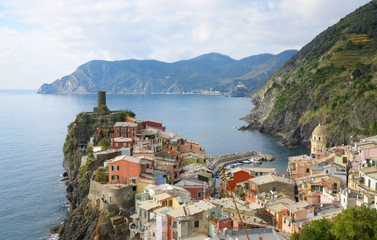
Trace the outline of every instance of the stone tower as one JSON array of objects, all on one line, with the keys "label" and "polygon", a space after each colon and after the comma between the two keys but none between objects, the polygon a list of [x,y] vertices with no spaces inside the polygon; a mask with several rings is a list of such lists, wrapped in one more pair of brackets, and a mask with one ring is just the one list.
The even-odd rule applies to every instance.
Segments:
[{"label": "stone tower", "polygon": [[327,142],[327,137],[325,128],[319,123],[312,133],[311,142],[311,154],[315,154],[316,151],[319,150],[326,148]]},{"label": "stone tower", "polygon": [[96,113],[100,113],[102,112],[101,107],[103,105],[107,106],[106,105],[106,92],[104,91],[97,91],[97,107],[94,107],[93,111]]},{"label": "stone tower", "polygon": [[101,108],[102,105],[106,105],[106,92],[104,91],[97,91],[97,107],[100,108]]}]

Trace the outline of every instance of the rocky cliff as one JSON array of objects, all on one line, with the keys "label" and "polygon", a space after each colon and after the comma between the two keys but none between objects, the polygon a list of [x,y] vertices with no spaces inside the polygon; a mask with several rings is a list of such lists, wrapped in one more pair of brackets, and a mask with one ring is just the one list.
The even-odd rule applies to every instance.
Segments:
[{"label": "rocky cliff", "polygon": [[101,213],[98,207],[89,201],[87,197],[89,190],[90,179],[93,173],[102,162],[95,158],[85,164],[81,164],[81,157],[89,153],[85,150],[81,149],[82,144],[87,144],[92,136],[95,145],[101,140],[110,138],[112,127],[116,121],[124,121],[126,116],[134,116],[134,113],[128,111],[118,112],[111,112],[105,109],[102,112],[92,113],[91,112],[78,114],[75,121],[68,126],[68,132],[63,149],[64,155],[63,166],[68,174],[69,179],[67,189],[67,198],[70,204],[70,214],[69,218],[65,220],[63,224],[53,230],[60,234],[60,239],[64,240],[79,239],[127,239],[127,235],[115,232],[109,222],[109,213]]},{"label": "rocky cliff", "polygon": [[293,146],[301,143],[308,144],[312,131],[319,123],[323,124],[330,134],[329,145],[336,145],[348,142],[352,135],[372,135],[377,134],[377,20],[377,1],[372,1],[358,9],[327,29],[305,46],[272,75],[266,85],[255,94],[252,99],[255,106],[249,114],[242,119],[250,123],[247,128],[277,134],[284,136],[283,144]]},{"label": "rocky cliff", "polygon": [[49,84],[43,84],[38,91],[38,93],[45,94],[77,94],[94,93],[99,90],[117,94],[176,93],[198,92],[205,90],[213,90],[234,96],[250,96],[251,92],[265,83],[274,71],[285,63],[297,50],[288,50],[276,55],[270,54],[262,54],[249,57],[239,60],[235,60],[227,56],[216,53],[205,54],[192,59],[170,63],[151,60],[93,61],[86,63],[81,66],[73,73]]}]

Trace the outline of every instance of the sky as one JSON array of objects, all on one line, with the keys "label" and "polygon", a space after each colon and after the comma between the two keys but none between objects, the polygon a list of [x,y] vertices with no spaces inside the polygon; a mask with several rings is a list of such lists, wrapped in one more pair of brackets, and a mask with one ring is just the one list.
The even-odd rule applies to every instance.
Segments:
[{"label": "sky", "polygon": [[50,83],[72,73],[81,65],[92,60],[154,59],[167,62],[188,59],[207,53],[216,52],[238,59],[262,53],[271,53],[275,54],[288,49],[299,49],[309,42],[317,35],[362,5],[366,4],[370,0],[101,0],[0,0],[0,89],[37,89],[44,83]]}]

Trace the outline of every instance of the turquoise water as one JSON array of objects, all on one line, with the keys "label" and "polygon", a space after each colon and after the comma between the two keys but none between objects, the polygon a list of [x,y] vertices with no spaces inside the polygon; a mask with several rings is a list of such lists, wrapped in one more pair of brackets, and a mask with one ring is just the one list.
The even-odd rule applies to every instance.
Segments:
[{"label": "turquoise water", "polygon": [[[0,145],[1,149],[0,160],[0,239],[41,239],[48,236],[50,228],[62,222],[68,214],[65,197],[65,188],[64,183],[60,181],[63,172],[62,163],[62,148],[67,130],[67,125],[74,120],[76,115],[83,111],[91,111],[96,104],[96,95],[42,95],[34,94],[35,91],[18,91],[0,90]],[[195,141],[201,144],[209,156],[221,155],[227,153],[254,150],[274,155],[278,158],[272,162],[262,164],[262,166],[275,167],[286,171],[288,156],[308,153],[308,149],[304,148],[289,149],[279,145],[280,137],[250,131],[239,131],[235,128],[246,124],[238,119],[251,110],[250,100],[246,98],[230,98],[222,96],[182,95],[107,95],[107,105],[112,110],[130,109],[135,112],[137,117],[141,120],[153,120],[162,121],[168,130]]]}]

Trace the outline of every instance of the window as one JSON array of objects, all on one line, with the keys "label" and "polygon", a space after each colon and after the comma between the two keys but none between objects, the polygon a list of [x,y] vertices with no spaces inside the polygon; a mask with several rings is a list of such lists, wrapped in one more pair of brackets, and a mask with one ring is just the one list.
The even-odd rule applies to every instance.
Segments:
[{"label": "window", "polygon": [[306,173],[309,173],[310,171],[310,169],[308,167],[306,170]]},{"label": "window", "polygon": [[276,191],[276,188],[274,187],[273,186],[272,191]]},{"label": "window", "polygon": [[197,195],[198,198],[201,198],[202,197],[202,193],[200,192],[198,192]]},{"label": "window", "polygon": [[119,170],[119,166],[113,166],[111,167],[112,171],[118,171]]},{"label": "window", "polygon": [[112,175],[112,180],[119,180],[119,176],[117,175]]},{"label": "window", "polygon": [[197,228],[199,227],[199,220],[196,220],[194,223],[194,227]]},{"label": "window", "polygon": [[144,210],[144,218],[147,218],[147,212],[148,211]]}]

